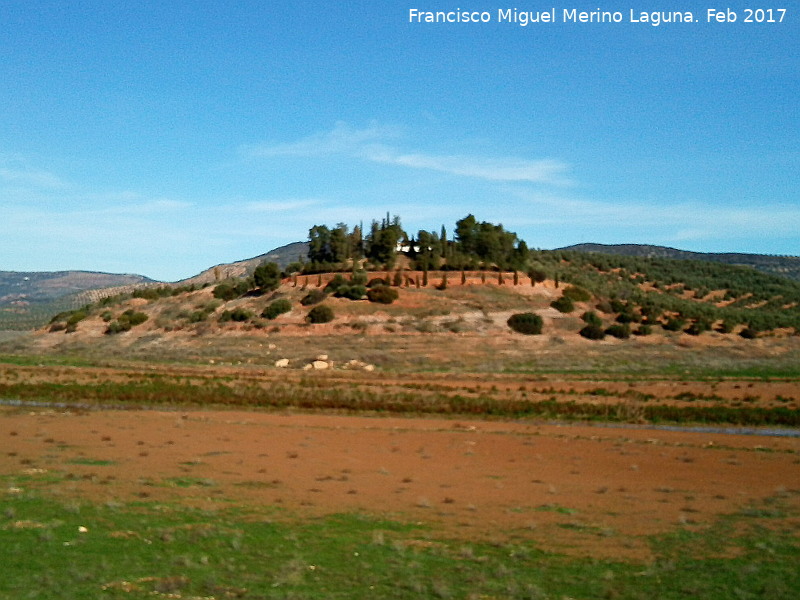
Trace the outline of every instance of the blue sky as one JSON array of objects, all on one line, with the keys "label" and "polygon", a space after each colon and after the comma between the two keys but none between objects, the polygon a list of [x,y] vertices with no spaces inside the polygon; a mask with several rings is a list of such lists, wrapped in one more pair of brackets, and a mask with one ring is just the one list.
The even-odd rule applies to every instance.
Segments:
[{"label": "blue sky", "polygon": [[[214,264],[252,257],[282,244],[305,239],[311,225],[368,222],[389,213],[400,215],[406,230],[449,228],[468,212],[517,232],[531,247],[552,248],[581,242],[662,244],[689,250],[800,254],[800,9],[789,8],[783,23],[744,24],[746,4],[730,1],[737,23],[706,23],[707,4],[690,1],[666,8],[694,11],[699,23],[651,24],[545,23],[525,26],[497,22],[497,9],[544,10],[554,6],[559,22],[564,8],[595,10],[599,3],[509,4],[496,1],[423,3],[370,0],[331,2],[73,0],[69,1],[4,0],[0,12],[0,270],[37,271],[75,269],[140,273],[166,282],[188,277]],[[408,9],[489,11],[491,23],[409,24]],[[601,6],[624,14],[665,9],[649,0]]]}]

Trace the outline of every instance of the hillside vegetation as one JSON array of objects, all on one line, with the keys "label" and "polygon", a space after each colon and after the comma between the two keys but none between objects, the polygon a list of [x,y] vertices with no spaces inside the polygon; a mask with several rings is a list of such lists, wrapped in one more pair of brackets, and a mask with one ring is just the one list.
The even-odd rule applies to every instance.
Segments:
[{"label": "hillside vegetation", "polygon": [[[373,222],[368,230],[361,224],[351,228],[341,222],[335,226],[316,225],[310,229],[308,241],[292,243],[253,258],[214,266],[194,276],[169,285],[173,287],[210,285],[233,279],[248,279],[262,263],[274,262],[287,276],[293,273],[309,274],[352,271],[353,265],[373,271],[399,266],[404,271],[430,271],[441,270],[490,271],[507,270],[542,281],[559,276],[564,282],[584,281],[588,274],[576,272],[575,265],[596,264],[601,272],[619,270],[646,275],[657,287],[673,286],[668,290],[672,295],[700,298],[706,290],[723,291],[729,305],[735,296],[740,305],[752,306],[758,297],[770,308],[782,308],[793,301],[781,304],[781,300],[797,294],[794,286],[787,288],[780,280],[759,278],[753,271],[800,281],[800,257],[688,252],[665,247],[635,244],[615,245],[581,244],[552,251],[530,251],[526,243],[500,225],[477,221],[471,214],[457,222],[450,237],[445,227],[410,234],[403,229],[399,217],[387,217],[381,223]],[[140,276],[82,272],[34,273],[0,272],[0,330],[28,330],[45,325],[52,315],[78,309],[106,297],[128,294],[143,286],[153,287],[161,284]],[[611,295],[607,288],[611,285],[621,297],[647,290],[626,290],[623,281],[609,281],[601,294]],[[708,262],[743,267],[744,271],[730,271],[704,266]],[[786,315],[756,323],[756,329],[786,321]],[[732,317],[733,322],[745,322],[748,312]],[[594,281],[582,284],[597,294]],[[566,269],[558,262],[564,259],[568,264]]]},{"label": "hillside vegetation", "polygon": [[283,270],[275,263],[265,262],[245,276],[204,284],[153,286],[104,298],[76,310],[62,312],[51,319],[47,335],[77,336],[75,340],[112,339],[117,335],[140,337],[157,335],[181,340],[233,336],[278,337],[452,335],[545,337],[575,343],[633,343],[633,339],[670,343],[693,338],[714,345],[733,338],[744,343],[753,338],[794,336],[800,329],[800,283],[743,267],[708,262],[593,254],[571,251],[532,251],[502,226],[478,222],[471,215],[456,224],[454,240],[448,241],[446,231],[406,235],[397,218],[376,224],[363,240],[358,228],[316,226],[310,230],[307,261],[290,263]]},{"label": "hillside vegetation", "polygon": [[782,256],[740,253],[710,253],[692,252],[668,247],[643,244],[602,244],[586,243],[565,247],[558,250],[575,251],[648,258],[669,258],[673,259],[716,262],[739,266],[748,266],[765,273],[783,276],[795,280],[800,280],[800,257],[794,256]]}]

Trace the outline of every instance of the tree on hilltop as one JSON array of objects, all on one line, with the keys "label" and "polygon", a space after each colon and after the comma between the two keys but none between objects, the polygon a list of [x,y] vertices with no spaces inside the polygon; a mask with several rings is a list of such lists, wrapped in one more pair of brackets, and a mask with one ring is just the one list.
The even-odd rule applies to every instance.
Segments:
[{"label": "tree on hilltop", "polygon": [[281,279],[281,273],[277,264],[273,262],[267,263],[265,262],[258,266],[254,272],[253,277],[255,285],[262,293],[274,290],[280,285]]},{"label": "tree on hilltop", "polygon": [[464,255],[476,257],[486,265],[495,264],[501,269],[511,268],[516,269],[523,269],[528,260],[528,251],[527,244],[518,240],[515,233],[506,231],[501,223],[497,225],[486,222],[478,222],[472,214],[471,214],[456,222],[456,228],[455,232],[458,250]]},{"label": "tree on hilltop", "polygon": [[387,217],[382,221],[380,225],[375,221],[372,222],[371,231],[367,238],[365,255],[371,262],[391,268],[394,265],[398,244],[402,240],[407,240],[408,236],[403,230],[401,225],[399,216],[394,216],[391,222],[387,213]]}]

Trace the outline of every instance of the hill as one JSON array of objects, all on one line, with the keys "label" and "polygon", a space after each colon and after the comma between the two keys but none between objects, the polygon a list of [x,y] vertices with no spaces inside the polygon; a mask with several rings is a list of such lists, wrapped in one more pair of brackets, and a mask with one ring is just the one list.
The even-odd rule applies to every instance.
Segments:
[{"label": "hill", "polygon": [[747,266],[762,272],[781,276],[800,281],[800,257],[788,256],[778,256],[742,253],[704,253],[681,250],[669,247],[641,244],[622,244],[612,245],[589,243],[584,243],[557,249],[561,250],[647,258],[665,258],[679,260],[707,261],[739,266]]},{"label": "hill", "polygon": [[[140,275],[79,271],[42,272],[24,272],[0,271],[0,330],[24,330],[42,327],[54,314],[75,309],[113,295],[129,293],[137,288],[154,286],[161,283]],[[178,282],[174,285],[203,285],[226,279],[248,276],[262,261],[275,262],[282,268],[307,255],[308,243],[296,242],[272,250],[267,253],[245,260],[214,266],[194,276]]]},{"label": "hill", "polygon": [[[233,296],[253,295],[253,274],[261,263],[274,262],[283,270],[301,271],[294,275],[294,288],[299,274],[303,279],[303,288],[312,287],[311,274],[323,274],[329,279],[334,271],[352,272],[354,263],[402,288],[404,279],[416,279],[440,269],[485,283],[486,273],[506,272],[506,277],[529,278],[532,285],[550,280],[556,289],[566,282],[586,288],[595,299],[593,309],[614,299],[627,301],[634,312],[644,309],[681,315],[687,324],[708,325],[724,318],[731,326],[744,325],[759,332],[796,327],[800,293],[800,258],[729,253],[711,254],[684,251],[660,246],[629,244],[623,245],[581,244],[555,250],[529,251],[525,242],[499,225],[477,221],[471,214],[456,222],[454,239],[447,240],[444,226],[441,233],[421,231],[410,235],[401,229],[399,217],[387,218],[380,224],[374,221],[368,234],[340,223],[333,230],[325,226],[312,227],[309,242],[295,242],[245,260],[216,265],[192,277],[156,288],[156,283],[142,276],[78,272],[48,273],[6,273],[0,285],[0,329],[41,327],[51,315],[91,304],[105,306],[101,301],[114,297],[114,303],[130,298],[152,301],[195,292],[207,286],[228,285]],[[355,298],[363,298],[367,290],[360,286],[348,293]],[[133,293],[136,287],[152,288]]]},{"label": "hill", "polygon": [[[532,252],[530,272],[489,270],[423,271],[405,267],[353,272],[352,267],[341,273],[295,273],[284,278],[275,289],[260,290],[251,276],[212,283],[160,286],[105,298],[86,308],[59,316],[33,337],[36,351],[72,351],[80,348],[106,356],[142,353],[151,359],[159,355],[196,359],[222,351],[233,360],[265,360],[277,343],[295,365],[312,354],[307,349],[325,340],[325,349],[341,348],[342,357],[387,366],[395,361],[400,348],[416,348],[406,360],[423,362],[446,351],[451,360],[462,361],[472,347],[480,356],[487,344],[522,344],[529,349],[512,355],[523,357],[536,347],[560,355],[621,345],[635,356],[643,348],[711,347],[745,357],[765,343],[794,344],[800,329],[800,283],[747,268],[708,262],[592,254],[566,250]],[[521,335],[512,330],[511,315],[533,312],[541,327],[541,335]],[[333,311],[331,320],[315,321],[312,311],[321,306]]]},{"label": "hill", "polygon": [[92,290],[107,289],[123,289],[154,284],[153,280],[141,275],[78,271],[38,272],[24,272],[0,271],[0,329],[27,329],[39,326],[55,313],[85,304],[96,299],[86,293]]},{"label": "hill", "polygon": [[299,260],[305,260],[308,252],[308,242],[296,242],[274,249],[267,253],[251,258],[231,263],[223,263],[210,268],[192,277],[176,282],[182,285],[201,285],[215,282],[230,278],[243,277],[252,273],[257,266],[264,262],[275,262],[281,269],[285,269],[288,265]]}]

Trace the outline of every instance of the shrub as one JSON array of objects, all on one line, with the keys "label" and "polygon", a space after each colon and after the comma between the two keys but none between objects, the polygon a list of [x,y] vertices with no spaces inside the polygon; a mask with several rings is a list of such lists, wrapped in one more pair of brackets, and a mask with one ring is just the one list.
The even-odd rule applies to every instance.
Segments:
[{"label": "shrub", "polygon": [[64,311],[66,312],[61,312],[55,315],[50,319],[49,324],[53,324],[60,321],[64,321],[73,313],[70,311]]},{"label": "shrub", "polygon": [[207,319],[208,315],[205,311],[197,310],[189,314],[188,319],[188,323],[196,323],[204,321]]},{"label": "shrub", "polygon": [[141,324],[148,320],[148,315],[142,312],[137,312],[132,309],[128,309],[117,318],[117,320],[110,322],[105,332],[107,334],[113,334],[125,332],[131,330],[133,327]]},{"label": "shrub", "polygon": [[300,300],[301,305],[306,306],[310,306],[321,302],[328,296],[325,292],[319,289],[313,289],[305,296]]},{"label": "shrub", "polygon": [[584,322],[591,325],[595,325],[601,328],[602,324],[602,319],[593,311],[585,311],[581,317]]},{"label": "shrub", "polygon": [[582,288],[575,286],[570,286],[565,288],[563,292],[563,296],[566,297],[575,302],[585,302],[591,300],[591,294],[586,290]]},{"label": "shrub", "polygon": [[324,289],[327,292],[336,295],[339,289],[351,285],[351,282],[346,279],[342,274],[337,273],[326,285]]},{"label": "shrub", "polygon": [[148,320],[148,315],[142,312],[137,312],[132,309],[127,309],[121,316],[120,314],[119,320],[121,321],[125,320],[130,323],[131,327],[141,324]]},{"label": "shrub", "polygon": [[355,300],[361,300],[366,293],[366,288],[364,284],[366,281],[366,273],[362,271],[356,271],[353,275],[353,281],[348,281],[342,274],[336,274],[332,280],[325,286],[324,291],[332,294],[336,297],[340,297]]},{"label": "shrub", "polygon": [[641,306],[641,313],[644,319],[651,323],[657,321],[661,315],[661,310],[655,306],[651,304],[645,304]]},{"label": "shrub", "polygon": [[359,284],[355,285],[347,285],[341,286],[335,291],[334,296],[353,300],[361,300],[367,292],[366,286]]},{"label": "shrub", "polygon": [[212,293],[214,297],[222,300],[227,301],[235,299],[237,296],[233,285],[229,283],[225,282],[220,284],[215,287]]},{"label": "shrub", "polygon": [[71,333],[76,331],[78,323],[83,320],[88,316],[87,312],[83,310],[78,310],[71,313],[65,324],[65,333]]},{"label": "shrub", "polygon": [[569,298],[565,296],[561,296],[561,297],[551,303],[552,307],[563,313],[568,313],[574,311],[574,306],[573,301]]},{"label": "shrub", "polygon": [[745,327],[739,334],[742,338],[747,339],[754,339],[758,336],[758,332],[754,329],[750,327]]},{"label": "shrub", "polygon": [[604,339],[605,335],[605,331],[600,326],[588,324],[579,331],[579,333],[581,336],[591,340],[600,340]]},{"label": "shrub", "polygon": [[367,297],[370,302],[389,304],[393,303],[399,296],[397,290],[387,286],[378,286],[372,288],[367,291]]},{"label": "shrub", "polygon": [[624,312],[627,307],[627,303],[623,302],[618,299],[612,299],[610,303],[611,311],[615,313]]},{"label": "shrub", "polygon": [[633,331],[634,335],[641,336],[646,336],[652,334],[652,326],[645,324],[639,326],[637,330]]},{"label": "shrub", "polygon": [[242,296],[248,292],[251,287],[246,280],[240,280],[236,282],[225,282],[221,283],[214,288],[213,293],[214,297],[226,301],[230,301]]},{"label": "shrub", "polygon": [[323,305],[318,305],[311,309],[306,317],[308,322],[314,324],[328,323],[334,319],[334,311],[329,306]]},{"label": "shrub", "polygon": [[668,331],[680,331],[684,328],[685,321],[683,318],[677,317],[670,317],[667,321],[663,326],[664,329]]},{"label": "shrub", "polygon": [[280,315],[291,311],[291,302],[287,299],[278,299],[267,306],[261,314],[261,317],[272,320],[276,318]]},{"label": "shrub", "polygon": [[640,316],[635,313],[632,308],[628,307],[616,317],[616,322],[624,324],[635,322],[639,322],[642,320]]},{"label": "shrub", "polygon": [[276,263],[272,262],[268,263],[263,263],[256,268],[253,274],[255,286],[263,292],[274,290],[280,285],[281,279],[281,274],[280,269]]},{"label": "shrub", "polygon": [[77,323],[84,319],[88,316],[86,311],[82,310],[78,310],[71,313],[71,314],[66,322],[67,327],[77,325]]},{"label": "shrub", "polygon": [[596,305],[597,310],[606,314],[610,314],[614,312],[610,302],[604,300],[600,302]]},{"label": "shrub", "polygon": [[528,271],[528,275],[532,282],[540,283],[546,280],[547,276],[545,272],[541,270],[532,268]]},{"label": "shrub", "polygon": [[196,310],[192,312],[186,317],[189,323],[198,323],[206,320],[210,314],[212,314],[221,304],[219,300],[213,300],[196,306]]},{"label": "shrub", "polygon": [[706,320],[702,319],[698,319],[689,326],[685,331],[688,334],[697,336],[701,334],[702,332],[710,330],[711,324]]},{"label": "shrub", "polygon": [[605,332],[607,334],[620,339],[628,339],[630,336],[630,328],[627,323],[623,324],[615,324],[610,326]]},{"label": "shrub", "polygon": [[104,334],[115,334],[130,330],[130,325],[127,326],[119,321],[113,321],[109,323],[109,324]]},{"label": "shrub", "polygon": [[732,332],[735,326],[735,322],[730,320],[724,320],[719,326],[717,330],[721,333],[728,334]]},{"label": "shrub", "polygon": [[508,326],[514,331],[528,335],[536,335],[541,334],[543,326],[543,320],[541,316],[537,314],[528,312],[529,313],[521,313],[513,314],[507,321]]},{"label": "shrub", "polygon": [[370,288],[381,286],[388,286],[389,284],[390,283],[386,280],[381,278],[373,278],[367,283],[367,287]]},{"label": "shrub", "polygon": [[253,313],[243,308],[236,308],[229,311],[225,310],[219,317],[219,322],[226,322],[230,321],[239,322],[245,322],[249,320],[254,316]]},{"label": "shrub", "polygon": [[286,267],[285,272],[290,274],[295,273],[299,273],[303,271],[304,266],[301,262],[295,261],[296,262],[289,263]]}]

